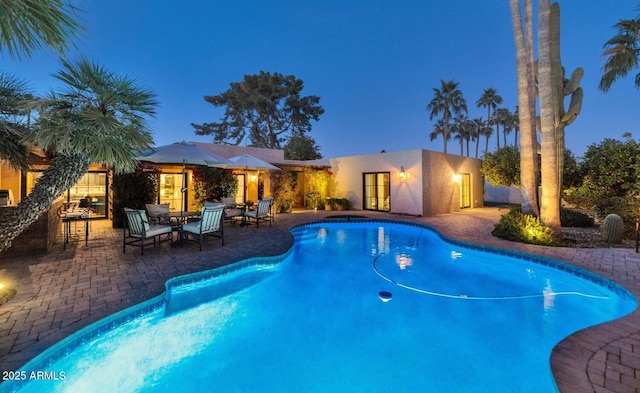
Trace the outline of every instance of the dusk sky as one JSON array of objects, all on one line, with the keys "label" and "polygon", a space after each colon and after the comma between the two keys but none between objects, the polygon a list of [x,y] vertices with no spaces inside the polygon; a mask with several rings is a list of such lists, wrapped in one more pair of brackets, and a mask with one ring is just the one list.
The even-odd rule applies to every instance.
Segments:
[{"label": "dusk sky", "polygon": [[[245,74],[256,74],[262,71],[294,75],[304,81],[303,95],[318,95],[325,111],[310,133],[320,146],[323,157],[331,157],[396,151],[419,148],[442,151],[442,138],[430,143],[429,136],[437,119],[430,120],[426,108],[441,80],[455,80],[467,101],[470,118],[486,117],[486,110],[475,105],[485,88],[494,87],[504,100],[502,106],[513,110],[517,104],[515,52],[508,0],[457,0],[447,1],[401,0],[392,2],[375,0],[275,1],[224,1],[110,0],[78,2],[88,34],[75,41],[77,48],[67,56],[74,60],[81,54],[120,74],[135,78],[155,92],[161,104],[152,122],[156,146],[183,140],[211,142],[212,136],[197,137],[190,124],[217,121],[224,111],[204,101],[203,96],[218,94],[228,89],[230,83],[241,81]],[[607,95],[596,89],[601,75],[603,45],[614,33],[612,26],[620,19],[637,17],[639,2],[634,0],[561,0],[561,57],[568,74],[580,65],[586,72],[581,84],[585,92],[581,116],[566,129],[567,147],[580,157],[591,143],[598,143],[607,137],[621,139],[624,132],[630,132],[640,140],[640,91],[633,88],[634,75],[615,83]],[[1,70],[26,80],[37,93],[44,93],[57,86],[52,74],[61,69],[57,56],[49,51],[41,51],[31,59],[13,60],[3,53]],[[449,145],[449,152],[459,154],[459,146],[453,139]],[[495,134],[490,141],[490,151],[496,147]],[[507,143],[513,144],[513,133]]]}]

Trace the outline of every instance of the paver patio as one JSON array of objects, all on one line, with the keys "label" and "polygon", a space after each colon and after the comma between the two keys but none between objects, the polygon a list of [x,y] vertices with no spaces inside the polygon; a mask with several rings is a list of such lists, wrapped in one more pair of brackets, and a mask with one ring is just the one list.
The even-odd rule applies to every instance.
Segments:
[{"label": "paver patio", "polygon": [[[199,253],[196,243],[187,243],[182,247],[170,248],[168,243],[146,250],[142,257],[139,249],[131,248],[122,254],[122,230],[111,229],[110,221],[92,221],[89,243],[73,242],[64,250],[60,243],[45,255],[16,258],[0,257],[0,277],[19,290],[16,297],[0,307],[0,370],[19,370],[23,364],[64,337],[104,317],[162,293],[165,281],[179,275],[209,269],[251,257],[283,254],[291,247],[293,239],[288,229],[295,225],[316,220],[341,212],[306,212],[277,215],[273,226],[249,227],[225,225],[225,247],[212,238]],[[640,393],[640,313],[637,309],[627,317],[578,332],[561,342],[554,350],[550,360],[561,393]],[[413,217],[370,212],[345,212],[341,213],[425,223],[433,227],[448,237],[480,244],[516,250],[552,258],[573,264],[620,283],[640,298],[640,255],[632,249],[584,249],[544,247],[509,242],[490,236],[494,225],[505,210],[494,208],[480,208],[433,217]]]}]

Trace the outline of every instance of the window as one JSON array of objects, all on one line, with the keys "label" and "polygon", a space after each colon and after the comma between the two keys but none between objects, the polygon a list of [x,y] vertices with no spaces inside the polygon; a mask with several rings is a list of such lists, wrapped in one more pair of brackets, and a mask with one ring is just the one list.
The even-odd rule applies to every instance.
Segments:
[{"label": "window", "polygon": [[72,187],[68,190],[68,202],[79,205],[81,199],[87,199],[90,207],[95,216],[102,217],[106,217],[107,195],[107,172],[88,172]]},{"label": "window", "polygon": [[390,211],[390,172],[381,172],[379,173],[363,173],[363,188],[364,186],[363,195],[363,210]]},{"label": "window", "polygon": [[246,191],[245,184],[245,175],[243,174],[236,174],[234,175],[238,181],[237,186],[235,199],[236,203],[241,204],[245,202],[246,194],[245,196]]}]

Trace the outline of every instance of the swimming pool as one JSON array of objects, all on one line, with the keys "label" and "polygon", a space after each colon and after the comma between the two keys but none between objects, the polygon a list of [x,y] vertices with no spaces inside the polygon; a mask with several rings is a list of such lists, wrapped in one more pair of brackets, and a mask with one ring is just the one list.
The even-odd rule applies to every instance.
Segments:
[{"label": "swimming pool", "polygon": [[[363,220],[359,222],[326,221],[297,227],[292,230],[296,240],[290,252],[278,258],[254,259],[204,273],[180,277],[167,283],[167,294],[110,317],[73,335],[24,366],[26,380],[0,384],[0,391],[42,392],[47,391],[78,391],[339,392],[555,392],[548,359],[555,343],[579,329],[623,316],[635,309],[637,300],[620,286],[580,269],[554,261],[445,240],[427,227],[396,222]],[[41,377],[29,381],[32,371],[42,371]],[[381,300],[381,292],[389,292],[390,299]]]}]

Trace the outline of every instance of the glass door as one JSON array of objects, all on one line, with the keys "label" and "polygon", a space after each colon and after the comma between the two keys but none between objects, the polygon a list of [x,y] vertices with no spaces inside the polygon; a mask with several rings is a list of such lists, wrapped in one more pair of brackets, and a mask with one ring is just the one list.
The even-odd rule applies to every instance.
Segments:
[{"label": "glass door", "polygon": [[181,190],[183,187],[184,177],[182,173],[173,174],[169,173],[162,173],[160,176],[159,204],[168,203],[171,212],[179,212],[183,210],[180,206],[184,206],[186,195],[182,194]]},{"label": "glass door", "polygon": [[88,172],[72,187],[68,191],[67,201],[75,206],[80,206],[81,200],[85,200],[94,217],[106,217],[106,208],[108,203],[107,198],[108,193],[107,180],[107,172]]},{"label": "glass door", "polygon": [[363,173],[363,210],[390,211],[390,172],[383,172],[379,173]]},{"label": "glass door", "polygon": [[467,208],[471,207],[471,189],[470,174],[464,172],[461,176],[461,199],[460,208]]}]

